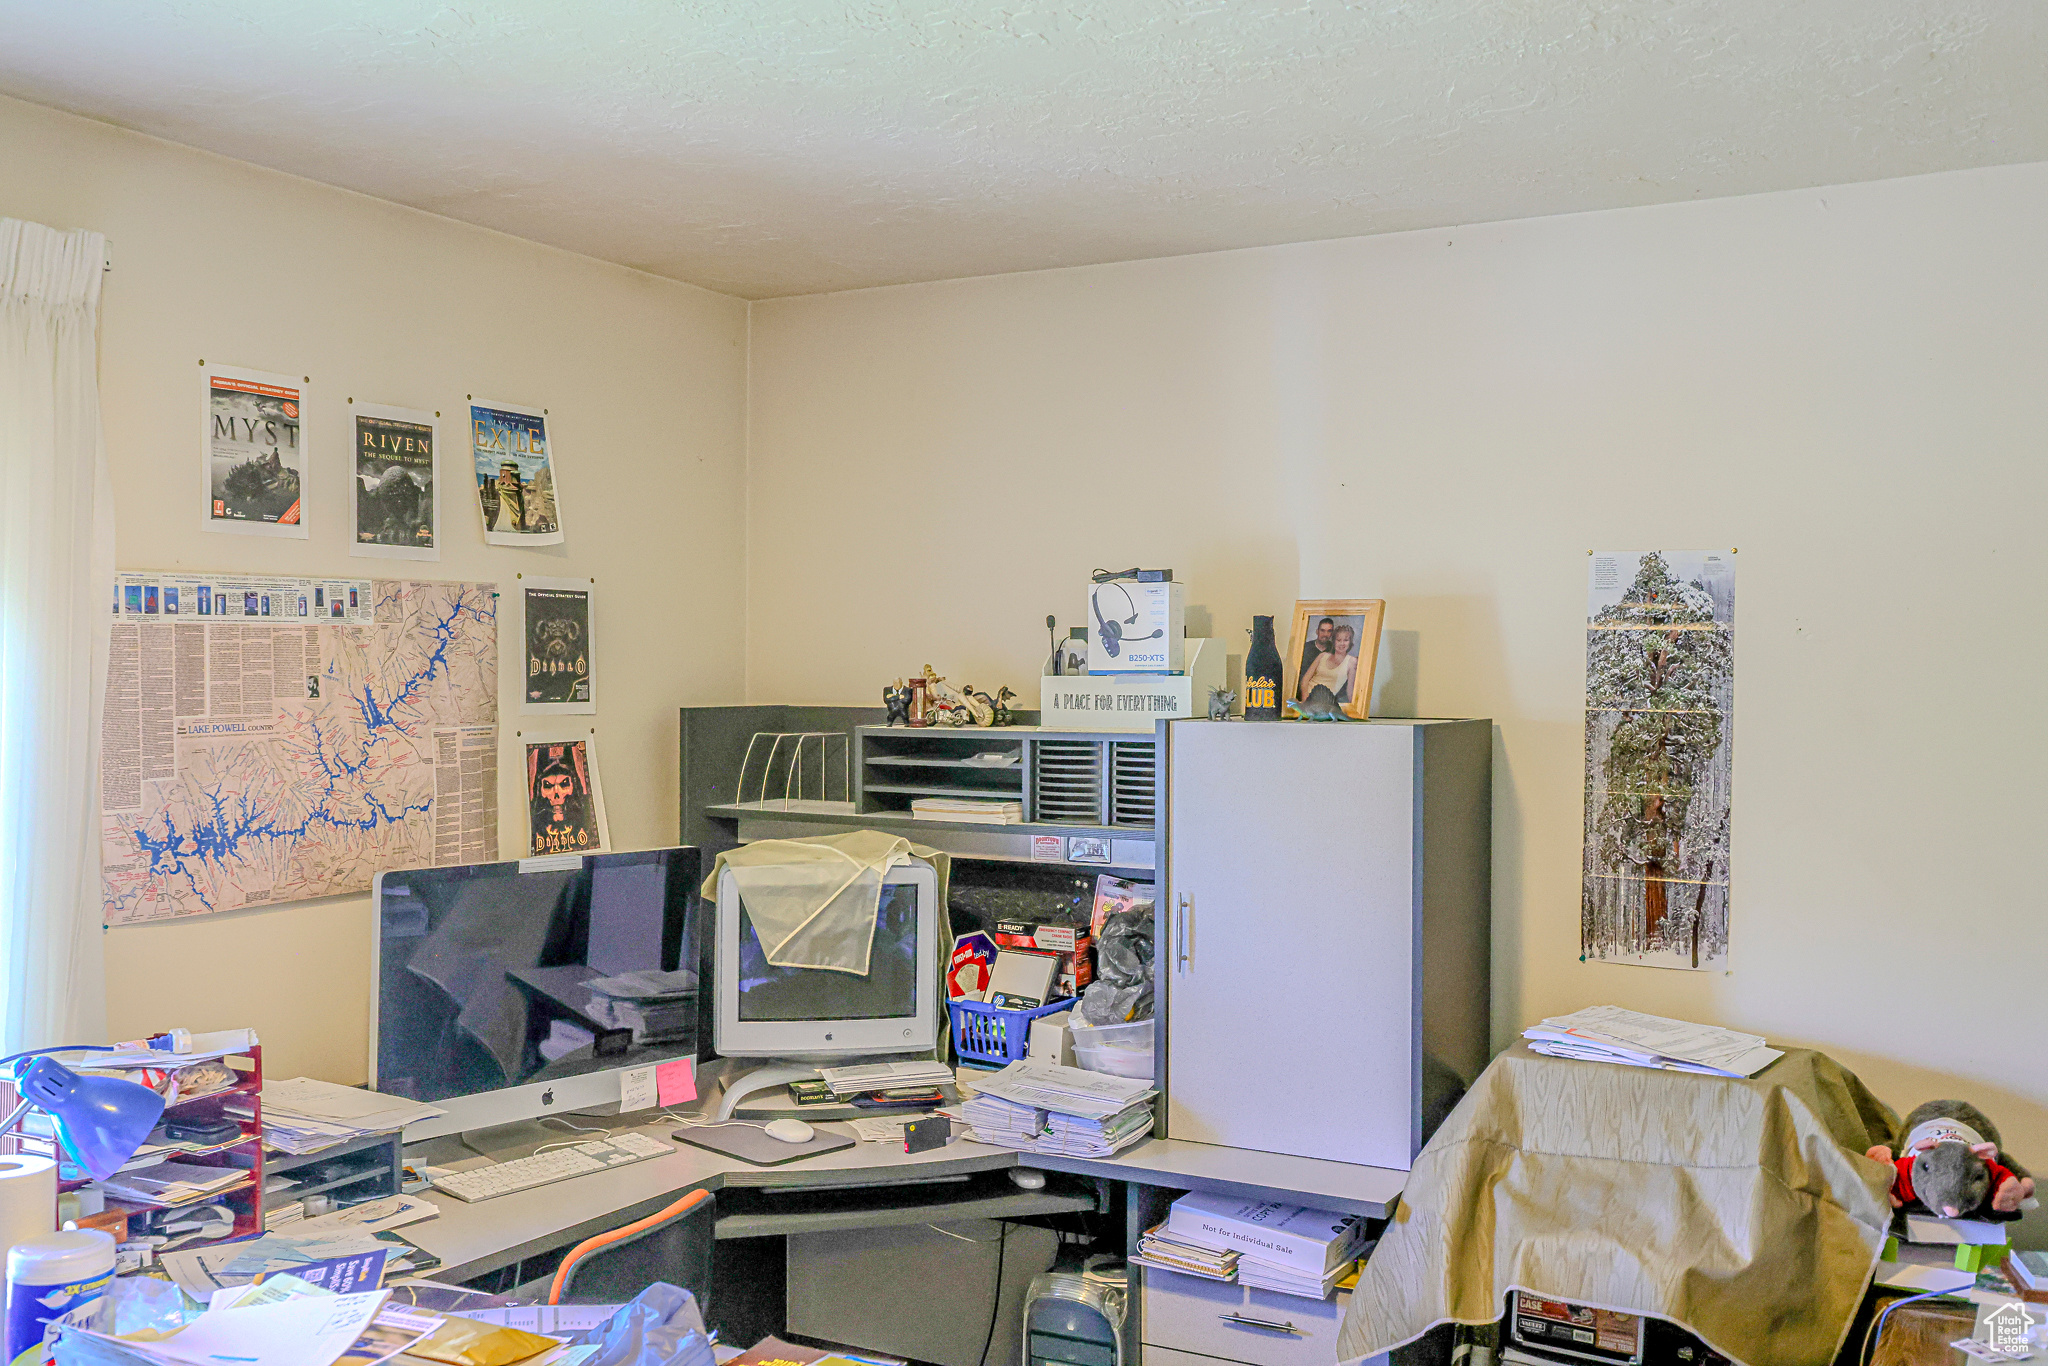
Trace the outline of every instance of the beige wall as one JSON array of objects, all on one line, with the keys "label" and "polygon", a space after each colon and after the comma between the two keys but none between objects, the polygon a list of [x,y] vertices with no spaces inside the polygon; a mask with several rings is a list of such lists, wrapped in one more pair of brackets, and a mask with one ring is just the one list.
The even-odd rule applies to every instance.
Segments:
[{"label": "beige wall", "polygon": [[[1388,598],[1385,714],[1495,718],[1495,1039],[1535,1019],[1601,1001],[1726,1024],[1836,1053],[1901,1108],[1947,1093],[1979,1100],[2025,1159],[2048,1166],[2048,1003],[2040,987],[2048,924],[2035,857],[2048,816],[2042,712],[2048,642],[2030,617],[2047,565],[2048,273],[2042,267],[2048,164],[1850,187],[760,303],[753,312],[747,692],[751,700],[873,704],[881,684],[928,662],[953,680],[1034,689],[1048,611],[1078,623],[1091,567],[1172,566],[1236,652],[1252,612],[1285,613],[1297,595]],[[1733,972],[1703,975],[1578,961],[1584,593],[1587,550],[1738,547]]]},{"label": "beige wall", "polygon": [[[675,707],[740,699],[745,304],[730,298],[0,98],[0,215],[104,232],[113,243],[102,325],[103,408],[116,496],[121,567],[484,580],[502,584],[501,666],[514,660],[512,589],[518,572],[596,578],[602,646],[598,748],[614,844],[626,849],[672,843],[676,826]],[[369,898],[353,896],[108,933],[109,1026],[118,1038],[161,1026],[255,1026],[265,1043],[268,1070],[355,1083],[366,1076]],[[310,540],[276,541],[206,533],[195,524],[199,358],[309,376]],[[348,397],[443,412],[443,559],[424,565],[350,558],[344,522]],[[474,498],[464,498],[461,407],[468,393],[549,407],[565,510],[566,545],[532,550],[484,547]],[[501,840],[509,857],[524,834],[516,773],[516,669],[501,667]]]},{"label": "beige wall", "polygon": [[[432,577],[597,576],[606,638],[600,749],[617,844],[662,844],[674,831],[673,706],[739,700],[767,701],[872,702],[881,683],[928,661],[957,681],[1032,687],[1047,611],[1077,622],[1090,567],[1171,564],[1234,650],[1252,611],[1284,612],[1295,596],[1386,596],[1382,712],[1496,719],[1495,1032],[1599,1000],[1727,1023],[1837,1053],[1901,1107],[1952,1092],[1988,1106],[2021,1156],[2048,1164],[2042,893],[2031,860],[2043,825],[2041,687],[2048,651],[2027,613],[2048,560],[2038,521],[2048,488],[2048,276],[2039,265],[2048,166],[756,304],[750,394],[744,303],[0,99],[0,214],[105,231],[113,241],[102,356],[123,565],[334,575],[375,571],[344,552],[341,467],[322,457],[323,518],[309,543],[250,541],[191,530],[193,378],[199,356],[312,375],[314,449],[342,449],[344,396],[449,411],[473,390],[550,406],[560,448],[570,542],[560,551],[485,549],[466,501],[444,503],[449,550]],[[1584,560],[1587,549],[1739,546],[1734,971],[1700,976],[1576,961]],[[278,1072],[362,1078],[368,911],[359,897],[110,933],[111,1027],[256,1025]],[[508,852],[519,824],[510,762],[501,795]],[[507,675],[505,754],[519,726]]]}]

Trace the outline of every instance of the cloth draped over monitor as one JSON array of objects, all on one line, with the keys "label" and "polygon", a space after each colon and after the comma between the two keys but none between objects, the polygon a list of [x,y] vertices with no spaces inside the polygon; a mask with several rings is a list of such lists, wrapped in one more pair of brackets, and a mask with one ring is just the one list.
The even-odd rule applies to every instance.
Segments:
[{"label": "cloth draped over monitor", "polygon": [[[940,932],[930,950],[936,955],[939,982],[943,983],[954,945],[948,907],[950,855],[881,831],[864,830],[806,840],[760,840],[719,853],[701,887],[702,896],[715,902],[720,875],[730,868],[770,963],[779,966],[822,966],[865,976],[875,931],[883,871],[900,855],[924,860],[935,869],[940,906]],[[844,883],[866,888],[859,898],[835,893],[815,903],[816,919],[825,920],[817,936],[784,934],[776,947],[770,949],[767,919],[746,877],[763,869],[815,867],[815,888],[833,889]],[[950,1012],[940,1009],[934,1058],[945,1059],[950,1051]],[[781,913],[793,930],[802,928],[806,920],[795,897]],[[803,962],[806,957],[830,958],[828,927],[835,932],[839,961]],[[792,885],[779,874],[761,879],[769,887]],[[857,943],[860,949],[859,967],[853,967],[847,949]],[[848,876],[857,865],[865,876]],[[768,892],[771,903],[779,893]]]},{"label": "cloth draped over monitor", "polygon": [[931,861],[935,851],[919,848],[901,836],[866,830],[808,840],[784,839],[756,841],[719,854],[702,890],[706,898],[715,900],[720,872],[730,870],[758,935],[767,961],[774,966],[838,971],[866,977],[869,970],[883,875],[888,866],[913,855]]}]

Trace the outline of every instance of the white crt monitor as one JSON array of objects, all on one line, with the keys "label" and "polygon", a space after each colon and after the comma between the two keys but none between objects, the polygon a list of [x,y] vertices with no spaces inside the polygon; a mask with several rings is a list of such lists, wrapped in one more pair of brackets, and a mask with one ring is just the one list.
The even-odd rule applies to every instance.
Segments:
[{"label": "white crt monitor", "polygon": [[718,886],[713,962],[715,1050],[723,1056],[824,1062],[851,1056],[930,1051],[937,1043],[940,1005],[938,959],[947,922],[934,868],[920,860],[886,869],[877,910],[875,936],[866,977],[835,970],[773,966],[768,961],[730,872],[721,874]]}]

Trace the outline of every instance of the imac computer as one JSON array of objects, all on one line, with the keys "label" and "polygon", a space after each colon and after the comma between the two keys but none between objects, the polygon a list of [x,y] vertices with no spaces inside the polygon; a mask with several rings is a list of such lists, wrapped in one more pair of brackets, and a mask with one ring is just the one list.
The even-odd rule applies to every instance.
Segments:
[{"label": "imac computer", "polygon": [[684,848],[383,872],[374,884],[377,919],[373,974],[377,996],[371,1022],[372,1088],[437,1106],[446,1113],[406,1127],[406,1142],[620,1102],[623,1071],[706,1054],[708,1010],[699,986],[710,944],[691,909],[698,904],[699,850]]},{"label": "imac computer", "polygon": [[884,870],[867,974],[831,969],[771,965],[731,873],[723,873],[718,882],[712,970],[716,1053],[726,1057],[771,1059],[776,1061],[728,1082],[718,1115],[728,1119],[744,1096],[816,1074],[815,1064],[899,1054],[927,1053],[936,1046],[942,1005],[938,961],[947,920],[933,867],[916,859]]}]

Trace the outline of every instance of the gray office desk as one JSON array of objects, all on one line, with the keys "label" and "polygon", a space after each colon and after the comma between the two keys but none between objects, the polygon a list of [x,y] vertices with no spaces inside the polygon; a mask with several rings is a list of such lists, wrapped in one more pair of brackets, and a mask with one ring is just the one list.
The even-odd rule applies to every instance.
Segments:
[{"label": "gray office desk", "polygon": [[[912,1156],[895,1145],[870,1143],[781,1166],[759,1167],[685,1144],[662,1157],[472,1204],[428,1192],[441,1216],[405,1227],[404,1236],[444,1261],[434,1278],[458,1282],[505,1267],[648,1215],[693,1189],[867,1187],[1025,1166],[1148,1188],[1199,1190],[1300,1203],[1380,1218],[1387,1213],[1407,1176],[1405,1172],[1227,1149],[1184,1141],[1152,1139],[1108,1160],[1027,1154],[956,1139],[944,1149]],[[1065,1192],[1015,1190],[996,1197],[883,1209],[741,1214],[719,1218],[719,1238],[754,1237],[929,1221],[942,1212],[947,1219],[1002,1219],[1094,1208],[1094,1200]],[[485,1160],[442,1139],[408,1149],[409,1158],[459,1167],[481,1165]],[[677,1126],[662,1120],[641,1130],[665,1138]],[[850,1133],[846,1125],[826,1124],[824,1131]]]}]

